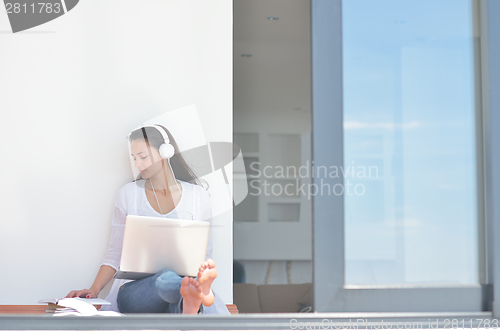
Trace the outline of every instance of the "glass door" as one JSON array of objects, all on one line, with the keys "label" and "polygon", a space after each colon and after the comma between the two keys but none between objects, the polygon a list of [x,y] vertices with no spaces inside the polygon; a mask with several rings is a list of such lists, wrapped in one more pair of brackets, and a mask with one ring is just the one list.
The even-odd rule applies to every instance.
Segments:
[{"label": "glass door", "polygon": [[482,202],[481,147],[476,125],[481,118],[479,60],[479,2],[470,0],[378,1],[366,0],[332,1],[315,0],[312,4],[313,94],[313,158],[316,170],[312,183],[322,190],[313,201],[315,311],[483,311],[482,286],[485,282],[483,216],[478,206]]}]

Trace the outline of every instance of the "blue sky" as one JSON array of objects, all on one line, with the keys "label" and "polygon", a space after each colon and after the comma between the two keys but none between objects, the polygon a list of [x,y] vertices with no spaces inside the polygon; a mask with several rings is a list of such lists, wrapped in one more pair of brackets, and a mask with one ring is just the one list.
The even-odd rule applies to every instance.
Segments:
[{"label": "blue sky", "polygon": [[472,0],[349,0],[343,3],[344,144],[346,165],[377,165],[381,172],[378,179],[352,180],[367,186],[364,196],[346,196],[346,282],[352,283],[477,283],[477,214],[475,136],[476,97],[474,70],[474,45]]}]

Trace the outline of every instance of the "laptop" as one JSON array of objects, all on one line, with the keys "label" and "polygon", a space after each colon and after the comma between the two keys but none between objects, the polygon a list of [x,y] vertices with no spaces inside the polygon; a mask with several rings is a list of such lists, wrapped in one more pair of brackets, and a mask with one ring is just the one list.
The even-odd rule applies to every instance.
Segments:
[{"label": "laptop", "polygon": [[196,276],[200,266],[206,259],[206,253],[210,227],[210,223],[205,221],[184,220],[154,217],[128,215],[126,220],[120,267],[114,278],[136,280],[155,274],[166,268],[171,269],[181,276]]}]

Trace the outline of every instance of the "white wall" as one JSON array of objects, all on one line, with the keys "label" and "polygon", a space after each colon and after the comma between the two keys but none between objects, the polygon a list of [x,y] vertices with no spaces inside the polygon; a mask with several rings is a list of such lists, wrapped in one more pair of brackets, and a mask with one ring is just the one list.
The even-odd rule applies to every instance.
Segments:
[{"label": "white wall", "polygon": [[[140,0],[83,0],[69,13],[55,20],[22,33],[12,34],[5,11],[0,11],[0,155],[2,179],[0,190],[0,304],[36,304],[40,298],[62,297],[70,290],[90,287],[106,248],[114,199],[119,188],[132,179],[128,157],[126,136],[130,130],[148,120],[173,109],[192,104],[197,106],[205,136],[208,141],[232,141],[232,0]],[[215,256],[220,273],[214,288],[228,304],[232,301],[232,243],[231,214],[226,214],[221,223],[225,226],[214,233]]]}]

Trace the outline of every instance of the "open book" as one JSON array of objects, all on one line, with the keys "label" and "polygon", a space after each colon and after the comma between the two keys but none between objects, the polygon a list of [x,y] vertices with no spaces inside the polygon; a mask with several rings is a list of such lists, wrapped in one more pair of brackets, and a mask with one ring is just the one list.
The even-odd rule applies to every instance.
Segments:
[{"label": "open book", "polygon": [[54,313],[54,316],[72,315],[81,316],[120,316],[121,314],[117,312],[111,311],[98,311],[98,308],[103,305],[109,305],[110,303],[104,300],[97,298],[90,299],[84,298],[63,298],[61,299],[44,299],[39,301],[39,303],[45,304],[49,305],[46,311],[48,313]]}]

